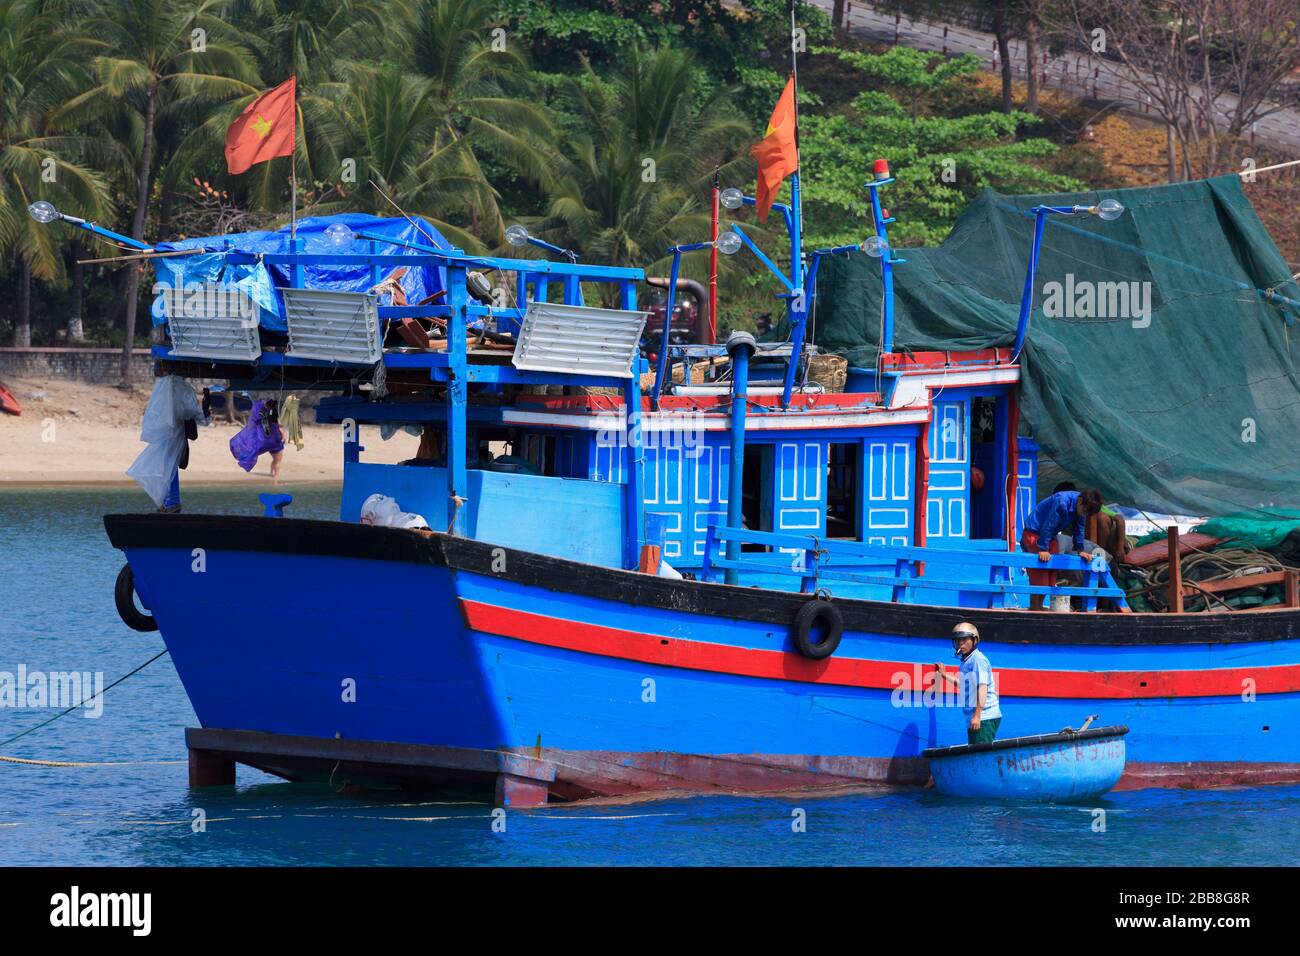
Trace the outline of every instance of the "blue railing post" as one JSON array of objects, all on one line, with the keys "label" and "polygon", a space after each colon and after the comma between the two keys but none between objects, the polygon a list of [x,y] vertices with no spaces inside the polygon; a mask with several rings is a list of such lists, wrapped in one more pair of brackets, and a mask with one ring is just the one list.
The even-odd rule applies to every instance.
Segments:
[{"label": "blue railing post", "polygon": [[652,409],[657,411],[659,407],[660,397],[667,370],[671,327],[682,253],[681,248],[674,248],[665,315],[662,325],[662,332],[652,397]]},{"label": "blue railing post", "polygon": [[891,221],[884,216],[878,191],[880,187],[890,184],[894,181],[889,177],[866,183],[871,198],[874,228],[876,236],[886,243],[881,259],[882,277],[882,324],[881,353],[893,352],[894,328],[894,287],[892,273],[893,250],[888,244],[887,224]]},{"label": "blue railing post", "polygon": [[465,518],[463,505],[467,496],[467,335],[466,331],[468,294],[466,287],[466,268],[449,262],[446,271],[450,310],[447,325],[449,376],[447,384],[447,457],[449,533],[460,535],[465,534]]},{"label": "blue railing post", "polygon": [[718,545],[716,515],[711,515],[707,518],[706,535],[704,545],[704,552],[701,573],[701,580],[712,583],[716,576],[713,569],[715,551]]},{"label": "blue railing post", "polygon": [[797,169],[791,174],[792,200],[792,213],[789,229],[791,244],[791,261],[790,276],[791,290],[788,311],[791,334],[791,354],[787,365],[782,394],[782,407],[789,408],[803,346],[808,310],[808,290],[806,286],[802,250],[802,239],[801,190],[800,175]]},{"label": "blue railing post", "polygon": [[[728,528],[740,529],[743,524],[743,497],[744,449],[747,405],[748,365],[756,346],[753,336],[749,332],[735,331],[729,337],[725,345],[731,360],[733,381],[730,437],[731,445],[729,469],[729,492],[727,514]],[[739,560],[740,542],[733,540],[727,540],[727,557],[732,560]],[[727,567],[725,578],[727,584],[736,584],[738,580],[737,568]]]},{"label": "blue railing post", "polygon": [[805,549],[802,555],[802,562],[801,593],[812,593],[816,590],[818,579],[818,559],[815,543],[812,547]]},{"label": "blue railing post", "polygon": [[1034,285],[1039,253],[1043,235],[1046,217],[1050,211],[1048,207],[1035,207],[1035,222],[1033,242],[1031,248],[1021,303],[1016,334],[1011,361],[1015,362],[1022,350],[1027,333],[1034,295]]},{"label": "blue railing post", "polygon": [[[644,456],[641,432],[642,410],[642,396],[640,382],[643,362],[637,353],[632,361],[632,374],[624,386],[624,406],[626,410],[626,464],[627,470],[625,490],[624,568],[630,570],[639,568],[641,546],[644,539]],[[620,303],[623,310],[632,311],[636,309],[635,284],[628,282],[620,286]]]}]

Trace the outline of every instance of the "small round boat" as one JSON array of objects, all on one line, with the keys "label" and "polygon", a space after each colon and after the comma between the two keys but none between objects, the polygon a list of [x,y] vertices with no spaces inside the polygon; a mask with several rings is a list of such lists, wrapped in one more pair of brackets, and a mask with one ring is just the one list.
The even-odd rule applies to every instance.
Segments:
[{"label": "small round boat", "polygon": [[945,795],[1024,800],[1061,801],[1086,800],[1108,792],[1119,780],[1125,767],[1127,726],[1111,726],[1005,739],[988,743],[925,749],[922,755],[930,760],[930,769],[936,788]]}]

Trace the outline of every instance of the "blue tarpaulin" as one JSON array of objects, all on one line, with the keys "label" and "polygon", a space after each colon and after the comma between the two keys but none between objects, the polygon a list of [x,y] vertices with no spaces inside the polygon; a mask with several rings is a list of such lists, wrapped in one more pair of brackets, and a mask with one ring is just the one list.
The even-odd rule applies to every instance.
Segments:
[{"label": "blue tarpaulin", "polygon": [[[201,249],[209,254],[153,259],[159,285],[177,289],[210,282],[233,286],[245,292],[259,306],[259,323],[264,330],[286,331],[283,304],[278,288],[291,285],[289,265],[242,264],[229,262],[226,253],[234,251],[255,255],[292,253],[289,225],[276,230],[201,237],[155,244],[158,251]],[[301,219],[296,229],[302,253],[309,255],[381,255],[399,257],[418,253],[403,246],[357,238],[338,244],[325,234],[326,228],[337,223],[348,227],[354,234],[363,232],[401,242],[450,250],[453,246],[431,225],[422,219],[388,218],[352,213]],[[303,281],[306,288],[363,293],[375,284],[369,266],[303,265]],[[399,281],[408,303],[416,303],[445,288],[445,271],[437,267],[409,266]],[[162,325],[167,319],[162,295],[156,297],[152,310],[154,325]],[[404,264],[396,260],[391,267],[380,268],[380,280]],[[380,304],[391,304],[386,296]]]}]

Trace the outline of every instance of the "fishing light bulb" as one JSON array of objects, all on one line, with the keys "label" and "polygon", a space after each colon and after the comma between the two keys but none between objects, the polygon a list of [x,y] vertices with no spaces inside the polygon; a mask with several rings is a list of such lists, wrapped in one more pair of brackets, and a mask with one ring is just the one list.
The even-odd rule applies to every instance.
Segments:
[{"label": "fishing light bulb", "polygon": [[716,244],[717,250],[725,255],[732,255],[739,251],[743,243],[741,236],[732,230],[728,230],[719,234]]},{"label": "fishing light bulb", "polygon": [[518,224],[514,224],[505,229],[505,238],[508,245],[515,247],[519,247],[527,245],[530,235],[526,227]]},{"label": "fishing light bulb", "polygon": [[870,256],[876,258],[881,258],[888,252],[889,246],[887,241],[878,235],[870,237],[861,244],[860,248]]},{"label": "fishing light bulb", "polygon": [[334,247],[339,248],[349,245],[355,238],[355,232],[343,223],[335,223],[328,226],[323,230],[323,234],[329,244]]},{"label": "fishing light bulb", "polygon": [[744,203],[744,197],[742,191],[738,188],[734,187],[730,187],[721,191],[719,199],[721,204],[725,209],[734,210],[740,208]]},{"label": "fishing light bulb", "polygon": [[1106,221],[1112,221],[1120,217],[1126,209],[1119,201],[1112,198],[1108,198],[1101,201],[1096,207],[1096,214],[1102,219]]},{"label": "fishing light bulb", "polygon": [[37,200],[28,206],[29,215],[36,221],[43,224],[47,224],[59,218],[59,214],[56,208],[49,202],[45,200]]}]

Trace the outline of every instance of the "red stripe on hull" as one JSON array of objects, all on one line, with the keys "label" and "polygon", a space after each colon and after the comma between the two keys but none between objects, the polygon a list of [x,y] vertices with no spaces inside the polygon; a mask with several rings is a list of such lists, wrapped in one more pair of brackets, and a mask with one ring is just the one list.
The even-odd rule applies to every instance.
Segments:
[{"label": "red stripe on hull", "polygon": [[[910,685],[918,665],[914,663],[837,657],[815,662],[795,653],[678,639],[565,619],[462,599],[461,606],[467,625],[473,630],[547,646],[625,660],[708,672],[820,684],[892,690],[899,686],[897,674],[906,674]],[[1248,685],[1259,695],[1300,691],[1300,664],[1266,667],[1163,671],[1078,671],[996,668],[999,694],[1006,697],[1068,699],[1140,699],[1167,697],[1190,698],[1240,695]]]}]

